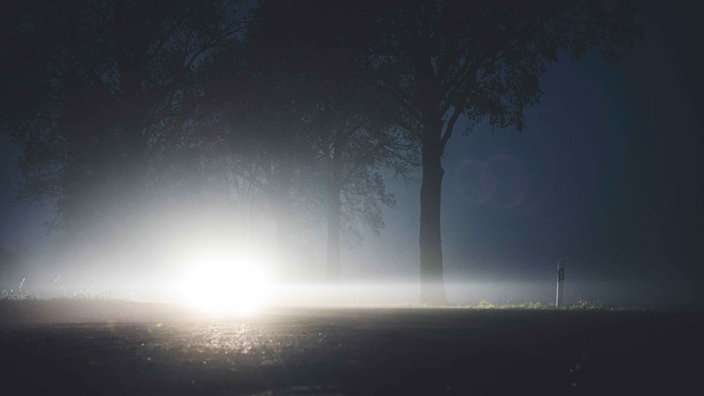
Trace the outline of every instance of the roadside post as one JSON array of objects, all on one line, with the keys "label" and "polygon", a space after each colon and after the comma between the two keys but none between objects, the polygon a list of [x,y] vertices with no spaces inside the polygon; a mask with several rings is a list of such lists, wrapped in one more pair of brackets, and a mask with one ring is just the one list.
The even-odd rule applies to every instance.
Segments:
[{"label": "roadside post", "polygon": [[565,260],[559,259],[557,266],[557,278],[556,301],[556,308],[559,308],[563,303],[564,281],[565,273],[564,264]]}]

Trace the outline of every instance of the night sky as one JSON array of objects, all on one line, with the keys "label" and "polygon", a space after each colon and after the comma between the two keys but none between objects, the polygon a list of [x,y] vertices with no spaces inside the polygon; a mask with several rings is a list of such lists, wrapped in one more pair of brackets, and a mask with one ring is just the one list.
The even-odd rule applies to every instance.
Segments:
[{"label": "night sky", "polygon": [[[703,303],[704,261],[704,158],[703,109],[704,31],[693,6],[655,1],[642,3],[645,40],[617,61],[605,62],[595,54],[587,54],[580,63],[567,60],[551,65],[540,84],[545,94],[540,103],[526,111],[526,130],[494,130],[482,124],[467,136],[457,133],[451,139],[443,164],[446,172],[443,187],[443,243],[446,281],[468,283],[448,290],[449,299],[459,301],[476,297],[471,288],[484,291],[489,299],[544,300],[551,298],[557,260],[565,258],[569,299],[601,300],[608,303],[679,306]],[[372,282],[416,282],[418,278],[418,227],[420,170],[407,178],[388,181],[398,204],[385,212],[386,226],[379,237],[369,233],[359,245],[343,251],[343,280]],[[0,245],[22,253],[30,273],[45,273],[43,280],[60,275],[52,266],[54,235],[46,233],[44,223],[51,219],[51,205],[18,204],[12,200],[19,176],[14,167],[19,150],[2,137],[0,172]]]}]

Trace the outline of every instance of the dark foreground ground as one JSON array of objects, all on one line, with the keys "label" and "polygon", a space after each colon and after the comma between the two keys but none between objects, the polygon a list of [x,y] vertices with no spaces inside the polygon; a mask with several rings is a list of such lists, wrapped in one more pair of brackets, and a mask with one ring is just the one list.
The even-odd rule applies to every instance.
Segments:
[{"label": "dark foreground ground", "polygon": [[640,312],[424,309],[281,309],[250,317],[211,318],[200,317],[172,307],[114,301],[69,301],[0,302],[0,394],[233,394],[279,395],[438,394],[480,395],[485,394],[587,394],[592,395],[700,394],[704,377],[703,316],[699,314]]}]

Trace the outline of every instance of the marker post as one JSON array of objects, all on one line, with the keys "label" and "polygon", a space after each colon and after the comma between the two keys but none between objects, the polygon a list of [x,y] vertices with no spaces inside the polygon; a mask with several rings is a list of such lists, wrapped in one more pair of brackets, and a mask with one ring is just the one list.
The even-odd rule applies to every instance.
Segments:
[{"label": "marker post", "polygon": [[564,279],[565,275],[564,262],[566,260],[560,259],[557,266],[557,278],[556,301],[556,308],[560,308],[563,303]]}]

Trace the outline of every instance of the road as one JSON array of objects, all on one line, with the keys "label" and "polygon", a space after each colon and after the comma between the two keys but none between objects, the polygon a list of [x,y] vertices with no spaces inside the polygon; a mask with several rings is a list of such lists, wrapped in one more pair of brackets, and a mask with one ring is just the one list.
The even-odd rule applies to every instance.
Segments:
[{"label": "road", "polygon": [[472,394],[679,394],[696,384],[701,371],[703,315],[679,313],[528,310],[484,310],[404,308],[279,309],[241,317],[198,316],[156,305],[114,302],[67,302],[56,303],[0,304],[0,386],[26,394],[186,394],[261,395]]}]

